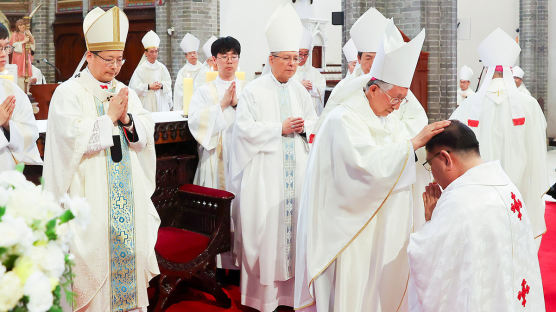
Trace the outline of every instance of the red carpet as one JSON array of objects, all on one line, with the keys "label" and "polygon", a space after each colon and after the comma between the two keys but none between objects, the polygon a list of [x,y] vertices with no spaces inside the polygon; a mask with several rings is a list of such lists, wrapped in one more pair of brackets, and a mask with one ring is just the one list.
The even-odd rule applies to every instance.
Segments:
[{"label": "red carpet", "polygon": [[546,309],[547,312],[556,312],[556,203],[551,202],[547,202],[546,205],[545,219],[547,227],[547,233],[543,235],[541,246],[539,252],[539,259],[541,272],[543,283],[545,299]]},{"label": "red carpet", "polygon": [[[543,237],[539,254],[539,259],[542,278],[547,312],[556,312],[556,203],[547,202],[545,218],[548,230]],[[214,300],[212,296],[196,291],[191,290],[187,300],[182,301],[170,307],[166,312],[256,312],[256,310],[240,305],[240,294],[239,287],[234,285],[228,285],[225,290],[232,300],[232,307],[228,309],[219,308],[213,304]],[[293,311],[288,309],[283,309],[279,311]]]}]

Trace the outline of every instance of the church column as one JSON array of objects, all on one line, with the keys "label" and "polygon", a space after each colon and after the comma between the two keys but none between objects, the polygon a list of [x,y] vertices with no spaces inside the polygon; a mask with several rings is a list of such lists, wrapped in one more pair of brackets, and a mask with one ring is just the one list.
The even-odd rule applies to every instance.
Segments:
[{"label": "church column", "polygon": [[547,100],[548,61],[548,0],[520,0],[520,30],[519,34],[521,51],[520,56],[520,66],[525,72],[524,82],[534,98]]},{"label": "church column", "polygon": [[[53,31],[52,26],[55,17],[56,5],[55,1],[47,1],[46,4],[43,0],[43,5],[37,12],[31,21],[31,30],[35,39],[35,51],[34,60],[40,60],[39,64],[34,63],[34,65],[40,69],[48,82],[54,82],[55,72],[53,68],[41,61],[45,58],[48,59],[52,64],[54,62],[55,53],[53,39]],[[36,0],[31,4],[34,9],[41,1]]]}]

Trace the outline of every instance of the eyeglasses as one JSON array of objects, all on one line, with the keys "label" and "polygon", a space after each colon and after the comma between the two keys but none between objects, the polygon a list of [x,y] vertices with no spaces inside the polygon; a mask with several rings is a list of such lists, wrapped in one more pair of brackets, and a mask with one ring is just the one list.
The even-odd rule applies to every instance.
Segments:
[{"label": "eyeglasses", "polygon": [[2,51],[7,54],[9,54],[13,53],[14,49],[14,47],[10,45],[7,45],[3,47],[0,47],[0,51]]},{"label": "eyeglasses", "polygon": [[407,98],[400,99],[400,98],[390,96],[386,91],[379,86],[379,88],[384,92],[382,93],[386,94],[389,99],[391,105],[396,105],[402,103],[406,103],[408,102]]},{"label": "eyeglasses", "polygon": [[[432,160],[433,159],[439,155],[440,155],[443,150],[442,150],[438,152],[432,157],[422,164],[425,169],[430,172],[431,171],[431,167],[430,163]],[[450,151],[446,151],[444,152],[450,153]]]},{"label": "eyeglasses", "polygon": [[122,67],[125,62],[125,59],[110,59],[112,60],[106,59],[104,58],[97,53],[95,52],[90,52],[101,59],[107,67],[108,66],[114,65],[118,67]]},{"label": "eyeglasses", "polygon": [[308,57],[309,53],[299,53],[299,56],[302,57]]},{"label": "eyeglasses", "polygon": [[222,61],[226,61],[226,62],[230,60],[233,62],[237,62],[239,60],[239,56],[237,55],[228,55],[224,56],[218,56],[217,59]]},{"label": "eyeglasses", "polygon": [[276,55],[271,55],[276,58],[280,58],[283,61],[287,63],[293,62],[294,63],[300,63],[300,59],[297,57],[283,57]]}]

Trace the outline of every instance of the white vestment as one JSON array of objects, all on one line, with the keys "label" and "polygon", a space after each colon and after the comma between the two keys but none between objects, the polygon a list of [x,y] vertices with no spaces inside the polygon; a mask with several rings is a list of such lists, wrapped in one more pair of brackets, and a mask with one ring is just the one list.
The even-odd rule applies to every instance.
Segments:
[{"label": "white vestment", "polygon": [[194,87],[195,91],[197,89],[206,83],[206,73],[210,71],[214,71],[210,67],[206,62],[204,62],[198,72],[194,80]]},{"label": "white vestment", "polygon": [[193,65],[187,62],[179,71],[176,78],[174,89],[174,96],[173,100],[174,104],[173,109],[175,111],[183,111],[183,78],[192,78],[194,82],[201,68],[201,65],[198,61],[197,64]]},{"label": "white vestment", "polygon": [[293,305],[295,251],[295,236],[298,202],[305,171],[309,148],[306,138],[297,133],[282,136],[282,122],[289,117],[302,117],[305,121],[305,132],[310,134],[317,118],[310,96],[307,91],[298,81],[291,79],[286,83],[279,83],[272,73],[260,77],[251,82],[243,89],[238,105],[233,133],[230,166],[230,176],[232,180],[232,190],[236,195],[233,210],[236,230],[234,251],[241,265],[241,282],[242,304],[250,306],[262,311],[274,311],[278,305]]},{"label": "white vestment", "polygon": [[463,91],[458,86],[457,93],[457,103],[456,101],[457,106],[461,105],[461,103],[471,95],[475,93],[470,87]]},{"label": "white vestment", "polygon": [[[133,89],[137,94],[145,109],[151,112],[159,112],[170,111],[173,105],[172,98],[172,83],[170,75],[165,65],[156,60],[155,63],[151,63],[147,60],[146,60],[139,64],[131,77],[129,87]],[[157,90],[151,90],[147,87],[154,82],[158,82],[162,84],[164,88]]]},{"label": "white vestment", "polygon": [[[538,238],[547,230],[544,219],[545,203],[542,197],[550,186],[548,180],[548,170],[546,166],[546,121],[543,113],[537,101],[533,98],[518,92],[514,92],[515,101],[523,112],[524,119],[513,120],[509,96],[502,78],[495,78],[491,82],[481,104],[481,110],[478,121],[474,119],[473,111],[470,99],[466,101],[455,110],[450,119],[456,119],[470,126],[475,133],[480,145],[480,152],[483,159],[487,161],[500,160],[503,169],[520,191],[528,208],[529,216],[535,237]],[[475,97],[479,94],[475,94],[470,97]]]},{"label": "white vestment", "polygon": [[450,184],[443,192],[434,209],[431,220],[419,231],[411,235],[408,250],[410,264],[411,278],[409,290],[409,304],[411,312],[470,311],[483,312],[500,311],[545,311],[544,298],[536,246],[527,211],[520,193],[496,161],[482,164],[470,169]]},{"label": "white vestment", "polygon": [[412,185],[416,180],[415,158],[409,135],[397,116],[378,117],[374,114],[364,93],[360,88],[327,115],[316,135],[310,155],[301,201],[297,236],[295,308],[305,311],[347,311],[351,312],[384,311],[403,311],[407,310],[406,289],[409,276],[406,249],[414,224],[413,207],[414,203]]},{"label": "white vestment", "polygon": [[12,95],[16,97],[15,107],[9,122],[9,131],[5,130],[0,124],[0,171],[10,170],[15,168],[16,163],[22,162],[26,164],[40,165],[42,162],[36,143],[39,135],[31,104],[27,95],[13,82],[6,79],[0,79],[0,105],[8,96]]},{"label": "white vestment", "polygon": [[[139,140],[132,142],[127,139],[132,132],[124,132],[121,127],[115,127],[109,117],[102,112],[108,109],[107,97],[118,93],[125,85],[115,80],[107,84],[99,82],[85,68],[77,78],[72,78],[58,86],[52,98],[49,114],[45,153],[44,176],[46,189],[54,193],[57,197],[67,193],[85,198],[91,206],[91,222],[85,230],[76,225],[70,225],[73,233],[70,249],[75,258],[73,289],[77,296],[73,311],[110,311],[118,309],[129,310],[146,307],[148,303],[147,289],[149,280],[159,273],[154,249],[160,220],[151,200],[155,187],[155,169],[156,159],[153,133],[154,125],[150,113],[143,108],[134,90],[129,90],[128,112],[133,116],[133,132]],[[112,161],[112,146],[117,151],[113,138],[114,133],[121,143],[121,162]]]},{"label": "white vestment", "polygon": [[324,108],[324,99],[326,84],[326,80],[324,76],[320,73],[318,69],[314,68],[308,61],[304,66],[299,66],[293,78],[297,79],[300,83],[304,80],[308,80],[312,82],[312,90],[307,90],[311,96],[313,101],[314,109],[319,116]]},{"label": "white vestment", "polygon": [[45,78],[40,69],[32,65],[32,78],[36,78],[37,80],[35,84],[46,84],[46,82]]},{"label": "white vestment", "polygon": [[531,94],[529,90],[528,90],[524,84],[523,82],[517,89],[519,91],[524,94],[529,95],[527,96],[531,96]]},{"label": "white vestment", "polygon": [[14,82],[17,82],[18,78],[18,65],[16,64],[6,64],[5,67],[4,71],[0,71],[0,75],[10,75],[14,77]]}]

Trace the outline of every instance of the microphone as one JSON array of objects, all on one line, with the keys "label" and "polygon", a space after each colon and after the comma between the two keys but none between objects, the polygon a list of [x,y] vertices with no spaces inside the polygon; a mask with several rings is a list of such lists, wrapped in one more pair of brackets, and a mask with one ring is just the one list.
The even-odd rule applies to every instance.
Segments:
[{"label": "microphone", "polygon": [[[54,65],[51,63],[45,58],[43,58],[42,61],[43,62],[47,64],[55,69],[59,75],[61,75],[61,71]],[[38,60],[37,61],[38,63]]]}]

